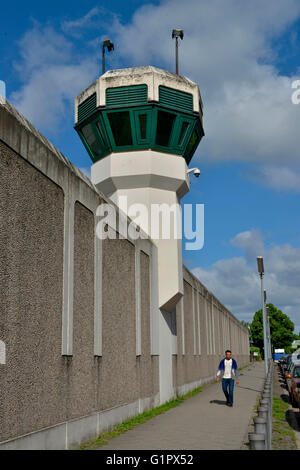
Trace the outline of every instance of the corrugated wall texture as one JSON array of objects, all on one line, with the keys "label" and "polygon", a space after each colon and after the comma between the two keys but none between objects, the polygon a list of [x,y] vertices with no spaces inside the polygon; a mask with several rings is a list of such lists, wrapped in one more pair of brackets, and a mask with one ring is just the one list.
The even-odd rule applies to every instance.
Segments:
[{"label": "corrugated wall texture", "polygon": [[220,361],[225,355],[225,350],[230,349],[239,366],[243,366],[249,362],[248,332],[230,312],[185,268],[185,272],[189,274],[191,283],[184,279],[184,298],[176,307],[178,354],[173,356],[173,386],[177,387],[203,379],[215,376]]},{"label": "corrugated wall texture", "polygon": [[99,410],[135,401],[139,395],[139,384],[137,379],[136,350],[135,305],[135,248],[128,240],[112,240],[106,239],[103,244],[103,354],[100,372],[101,377],[99,399]]},{"label": "corrugated wall texture", "polygon": [[68,419],[75,418],[88,415],[97,410],[97,390],[99,386],[98,379],[98,364],[95,360],[93,351],[94,335],[94,215],[80,203],[75,202],[74,243],[74,301],[73,324],[73,357],[67,360],[67,394],[68,398],[67,405],[67,413]]},{"label": "corrugated wall texture", "polygon": [[140,263],[141,265],[141,282],[140,286],[141,292],[141,343],[142,347],[141,352],[141,356],[137,357],[137,366],[139,378],[140,390],[140,398],[155,396],[159,391],[159,379],[158,356],[151,356],[150,327],[150,261],[149,256],[141,251]]},{"label": "corrugated wall texture", "polygon": [[0,441],[36,430],[63,421],[66,417],[66,370],[61,354],[62,289],[63,275],[63,226],[64,202],[62,190],[42,174],[0,142],[0,327],[0,338],[6,343],[7,353],[7,364],[0,366]]}]

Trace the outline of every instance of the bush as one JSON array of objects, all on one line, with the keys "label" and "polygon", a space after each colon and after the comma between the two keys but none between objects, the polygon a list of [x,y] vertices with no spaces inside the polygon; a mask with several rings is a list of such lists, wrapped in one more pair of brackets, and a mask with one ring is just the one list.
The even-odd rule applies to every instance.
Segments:
[{"label": "bush", "polygon": [[252,348],[250,348],[250,352],[254,352],[252,353],[257,352],[258,354],[258,356],[255,356],[259,359],[262,359],[262,354],[261,356],[260,348],[255,346],[252,346]]}]

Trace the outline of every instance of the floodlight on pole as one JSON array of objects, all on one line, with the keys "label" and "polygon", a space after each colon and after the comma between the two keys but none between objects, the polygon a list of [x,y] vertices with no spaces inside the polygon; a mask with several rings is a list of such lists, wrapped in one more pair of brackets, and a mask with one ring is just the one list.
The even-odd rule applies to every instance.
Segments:
[{"label": "floodlight on pole", "polygon": [[108,52],[110,52],[114,50],[114,45],[108,38],[104,40],[102,44],[102,74],[106,73],[105,72],[105,50],[106,48]]},{"label": "floodlight on pole", "polygon": [[264,266],[263,257],[258,255],[257,260],[258,271],[261,277],[264,275]]},{"label": "floodlight on pole", "polygon": [[179,74],[178,67],[178,39],[179,37],[182,41],[184,37],[184,33],[183,30],[179,29],[173,29],[172,34],[172,38],[174,39],[175,37],[176,41],[176,72],[177,76]]},{"label": "floodlight on pole", "polygon": [[265,298],[266,294],[263,285],[264,268],[263,257],[258,255],[257,260],[258,272],[260,276],[261,280],[261,300],[262,304],[263,322],[263,326],[264,348],[264,353],[265,371],[266,377],[268,374],[268,358],[269,354],[268,351],[267,330],[266,308],[265,307]]}]

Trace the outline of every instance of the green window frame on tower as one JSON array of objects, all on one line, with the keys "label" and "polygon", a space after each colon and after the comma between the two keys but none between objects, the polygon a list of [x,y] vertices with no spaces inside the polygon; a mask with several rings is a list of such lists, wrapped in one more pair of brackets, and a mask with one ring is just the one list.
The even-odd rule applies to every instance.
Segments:
[{"label": "green window frame on tower", "polygon": [[174,133],[174,129],[177,116],[177,114],[163,109],[158,108],[155,112],[155,121],[156,125],[155,126],[156,131],[155,134],[155,144],[158,148],[160,147],[164,149],[169,148],[172,141],[172,137]]},{"label": "green window frame on tower", "polygon": [[174,132],[174,138],[172,142],[172,147],[182,153],[186,147],[194,129],[195,125],[195,119],[189,116],[184,115],[180,114],[177,118],[176,122],[176,126]]},{"label": "green window frame on tower", "polygon": [[[174,110],[167,110],[164,108],[156,107],[154,111],[153,121],[154,135],[152,141],[152,148],[158,150],[165,151],[176,154],[183,154],[186,146],[191,136],[194,129],[196,120],[194,117],[178,112]],[[169,134],[168,142],[166,141],[167,145],[162,145],[160,141],[157,141],[157,133],[159,122],[159,113],[165,113],[169,116],[173,116],[173,122]],[[183,126],[186,128],[183,130]]]},{"label": "green window frame on tower", "polygon": [[183,155],[188,165],[191,160],[203,136],[199,122],[196,122],[194,126],[193,131],[189,140],[188,144],[184,153]]},{"label": "green window frame on tower", "polygon": [[150,145],[151,141],[152,127],[152,108],[146,107],[141,108],[132,110],[134,122],[136,141],[136,145],[144,147]]},{"label": "green window frame on tower", "polygon": [[109,124],[107,128],[112,142],[114,143],[114,147],[121,148],[119,149],[130,147],[134,144],[133,133],[133,129],[131,115],[130,110],[119,110],[115,111],[112,111],[104,114],[104,118],[107,122]]},{"label": "green window frame on tower", "polygon": [[[80,137],[90,156],[93,161],[94,162],[110,153],[111,149],[107,135],[105,135],[105,130],[102,117],[99,114],[97,117],[86,122],[85,122],[78,132]],[[95,148],[93,148],[92,142],[92,138],[98,142],[98,151],[95,152]],[[90,132],[85,132],[85,127],[88,131]]]},{"label": "green window frame on tower", "polygon": [[[181,100],[176,110],[174,99],[169,108],[166,103],[154,102],[141,103],[139,96],[143,96],[145,89],[141,95],[135,95],[136,91],[128,93],[127,87],[121,87],[116,91],[122,95],[121,103],[117,107],[117,100],[113,93],[113,89],[110,89],[111,97],[110,106],[103,108],[98,108],[88,117],[77,125],[76,129],[91,158],[94,162],[113,152],[121,152],[148,149],[183,156],[188,165],[204,133],[199,114],[189,111],[192,104],[191,98],[187,101],[188,105],[187,110],[179,109],[183,107]],[[82,113],[93,109],[86,99]],[[128,100],[134,100],[131,104],[126,106]],[[168,90],[167,96],[175,91]],[[89,103],[95,103],[95,97]],[[145,96],[141,100],[145,100]]]},{"label": "green window frame on tower", "polygon": [[[112,144],[113,151],[124,151],[142,148],[147,148],[151,142],[152,120],[152,111],[151,107],[147,106],[148,107],[127,108],[111,109],[103,111],[103,120],[108,133],[109,138]],[[119,118],[121,118],[122,113],[127,119],[125,130],[129,130],[128,124],[130,123],[130,135],[128,135],[128,142],[122,142],[122,138],[118,143],[117,129],[114,129],[113,120],[114,115]],[[122,125],[121,119],[119,124]]]},{"label": "green window frame on tower", "polygon": [[[130,109],[126,108],[121,108],[123,109],[108,110],[103,111],[103,118],[104,122],[112,148],[112,151],[116,152],[121,151],[131,150],[134,145],[136,140],[133,130],[134,130],[132,113]],[[123,116],[123,122],[126,126],[126,128],[122,130],[123,134],[124,135],[118,136],[117,133],[118,128],[113,126],[114,118]],[[129,131],[127,138],[127,143],[125,143],[126,139],[126,130]],[[127,127],[129,123],[129,128]],[[122,121],[119,122],[122,124]]]}]

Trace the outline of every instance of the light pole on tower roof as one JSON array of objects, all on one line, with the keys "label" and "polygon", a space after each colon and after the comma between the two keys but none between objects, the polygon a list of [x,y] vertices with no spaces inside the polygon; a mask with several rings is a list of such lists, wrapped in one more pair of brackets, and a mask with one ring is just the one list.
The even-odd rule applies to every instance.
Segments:
[{"label": "light pole on tower roof", "polygon": [[103,41],[102,46],[102,74],[106,73],[105,72],[105,50],[106,48],[108,52],[110,52],[114,50],[114,44],[110,41],[111,40],[107,38]]},{"label": "light pole on tower roof", "polygon": [[175,50],[176,60],[176,72],[177,76],[179,74],[178,59],[178,45],[179,47],[178,39],[179,37],[182,41],[184,37],[184,33],[183,30],[179,29],[173,29],[172,34],[172,38],[176,40]]}]

